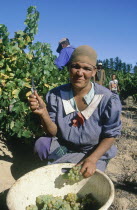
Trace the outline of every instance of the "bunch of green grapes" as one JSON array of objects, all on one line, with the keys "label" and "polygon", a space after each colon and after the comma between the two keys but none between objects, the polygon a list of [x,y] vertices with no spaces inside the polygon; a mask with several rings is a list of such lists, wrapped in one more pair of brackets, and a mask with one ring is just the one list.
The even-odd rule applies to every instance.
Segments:
[{"label": "bunch of green grapes", "polygon": [[38,210],[38,207],[35,205],[30,205],[26,207],[26,210]]},{"label": "bunch of green grapes", "polygon": [[54,197],[53,195],[41,195],[36,198],[36,205],[30,205],[26,207],[26,210],[89,210],[93,208],[96,206],[96,202],[93,197],[92,194],[88,194],[83,197],[82,198],[78,197],[78,195],[74,193],[68,193],[68,194],[63,197],[65,198],[62,198],[58,196]]},{"label": "bunch of green grapes", "polygon": [[40,210],[41,209],[42,209],[45,203],[50,202],[53,197],[52,195],[38,195],[40,196],[36,197],[36,204]]},{"label": "bunch of green grapes", "polygon": [[75,210],[79,210],[80,208],[80,203],[78,202],[78,198],[77,194],[73,193],[68,193],[65,197],[64,195],[64,200],[66,200],[70,205],[71,209]]},{"label": "bunch of green grapes", "polygon": [[68,175],[68,179],[71,181],[72,181],[76,182],[81,180],[83,177],[80,172],[81,168],[81,165],[76,166],[72,167],[67,175]]},{"label": "bunch of green grapes", "polygon": [[60,210],[58,209],[63,210],[71,210],[69,203],[61,198],[62,197],[57,196],[55,197],[51,195],[41,195],[37,197],[36,200],[36,205],[37,205],[39,209],[44,210]]}]

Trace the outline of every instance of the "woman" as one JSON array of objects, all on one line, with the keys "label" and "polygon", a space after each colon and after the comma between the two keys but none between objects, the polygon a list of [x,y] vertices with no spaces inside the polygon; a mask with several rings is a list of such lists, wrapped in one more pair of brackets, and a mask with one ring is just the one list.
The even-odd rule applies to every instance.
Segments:
[{"label": "woman", "polygon": [[117,136],[120,135],[121,125],[120,117],[121,109],[121,104],[118,96],[102,86],[91,82],[91,78],[95,76],[96,72],[96,65],[97,55],[93,48],[86,45],[84,45],[75,49],[72,55],[68,66],[68,70],[70,75],[70,83],[65,85],[60,86],[49,91],[46,97],[46,106],[44,102],[36,92],[29,97],[30,107],[32,111],[40,116],[42,121],[43,127],[47,133],[47,137],[42,137],[36,141],[35,150],[41,159],[45,159],[48,158],[49,162],[53,161],[52,164],[57,163],[62,163],[67,162],[78,163],[82,165],[81,172],[85,178],[94,174],[96,168],[104,171],[107,165],[108,160],[116,155],[116,148],[113,144]]}]

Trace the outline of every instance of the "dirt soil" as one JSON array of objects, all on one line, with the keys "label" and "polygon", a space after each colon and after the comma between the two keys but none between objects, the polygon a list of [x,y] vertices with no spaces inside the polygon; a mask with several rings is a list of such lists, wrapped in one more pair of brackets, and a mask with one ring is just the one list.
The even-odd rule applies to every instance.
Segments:
[{"label": "dirt soil", "polygon": [[[118,149],[118,155],[110,161],[107,168],[106,173],[111,179],[113,181],[115,188],[115,197],[114,201],[109,210],[137,210],[137,134],[137,105],[133,103],[131,96],[125,101],[125,105],[123,107],[121,119],[123,124],[122,133],[121,137],[118,138],[115,143]],[[13,184],[16,180],[26,173],[32,170],[43,166],[47,163],[41,162],[34,156],[33,151],[33,145],[27,146],[22,143],[15,143],[7,142],[1,135],[0,142],[0,210],[8,210],[6,206],[6,196],[9,189]]]}]

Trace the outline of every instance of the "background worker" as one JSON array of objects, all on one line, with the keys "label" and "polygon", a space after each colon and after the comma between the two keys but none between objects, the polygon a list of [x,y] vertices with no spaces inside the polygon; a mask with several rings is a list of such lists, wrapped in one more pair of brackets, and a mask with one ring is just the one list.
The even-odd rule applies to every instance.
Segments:
[{"label": "background worker", "polygon": [[59,44],[57,50],[56,50],[59,54],[58,59],[57,57],[54,63],[55,63],[55,64],[60,70],[63,69],[64,66],[67,66],[69,60],[73,51],[74,51],[75,47],[73,47],[72,44],[71,46],[68,38],[62,38],[59,42]]},{"label": "background worker", "polygon": [[109,83],[109,89],[114,93],[118,93],[119,92],[119,88],[118,81],[116,78],[116,75],[114,74],[112,74],[112,79]]},{"label": "background worker", "polygon": [[104,85],[106,78],[105,71],[102,66],[102,63],[98,63],[97,67],[97,71],[95,77],[94,78],[94,82],[98,83],[100,85]]}]

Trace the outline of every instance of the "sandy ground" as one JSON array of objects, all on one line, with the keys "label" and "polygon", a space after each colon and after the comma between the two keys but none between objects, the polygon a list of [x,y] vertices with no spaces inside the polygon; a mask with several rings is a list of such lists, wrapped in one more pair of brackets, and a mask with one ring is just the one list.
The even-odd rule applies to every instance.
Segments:
[{"label": "sandy ground", "polygon": [[[137,106],[133,106],[128,100],[127,105],[123,106],[123,109],[121,118],[123,123],[122,136],[116,140],[116,145],[118,149],[118,155],[110,161],[107,168],[106,173],[111,179],[113,181],[115,188],[115,197],[114,201],[109,210],[137,210],[137,134],[136,136],[137,130]],[[7,143],[7,141],[1,138],[0,143],[0,210],[7,210],[6,203],[6,196],[9,189],[13,184],[16,180],[26,173],[32,170],[45,165],[45,162],[41,162],[34,156],[32,147],[27,147],[27,149],[25,145]]]}]

